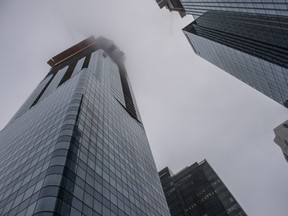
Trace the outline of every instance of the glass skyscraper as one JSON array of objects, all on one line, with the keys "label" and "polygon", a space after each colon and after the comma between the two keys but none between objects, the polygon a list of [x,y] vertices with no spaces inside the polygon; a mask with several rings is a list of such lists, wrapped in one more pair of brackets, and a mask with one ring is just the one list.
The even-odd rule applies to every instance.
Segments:
[{"label": "glass skyscraper", "polygon": [[110,41],[104,38],[95,39],[90,37],[50,59],[48,63],[52,68],[6,126],[0,133],[0,215],[6,216],[15,215],[33,215],[42,216],[63,215],[81,216],[85,215],[122,216],[142,215],[157,216],[168,216],[169,212],[145,132],[129,82],[124,64],[124,54]]},{"label": "glass skyscraper", "polygon": [[208,11],[183,29],[183,31],[196,54],[203,58],[254,88],[281,104],[287,107],[288,91],[288,17],[271,15],[258,15],[246,13],[219,11]]},{"label": "glass skyscraper", "polygon": [[245,216],[247,215],[219,177],[206,160],[202,161],[185,168],[174,175],[167,167],[160,171],[159,174],[171,215],[176,216]]}]

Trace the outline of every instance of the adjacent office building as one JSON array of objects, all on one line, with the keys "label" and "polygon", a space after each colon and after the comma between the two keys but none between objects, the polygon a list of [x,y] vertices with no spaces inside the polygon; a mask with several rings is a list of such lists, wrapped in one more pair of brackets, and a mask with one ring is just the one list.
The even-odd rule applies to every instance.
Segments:
[{"label": "adjacent office building", "polygon": [[162,1],[160,7],[166,6],[169,10],[178,10],[179,6],[177,8],[170,2],[177,2],[182,5],[181,11],[198,18],[182,30],[196,54],[261,92],[275,101],[288,107],[288,9],[287,11],[288,3],[281,1],[274,1],[262,3],[261,1],[228,1],[224,2],[220,1],[214,1],[172,0],[170,1]]},{"label": "adjacent office building", "polygon": [[129,82],[124,64],[124,54],[110,41],[104,38],[97,39],[90,37],[50,59],[48,63],[51,67],[50,71],[40,83],[6,126],[0,133],[0,215],[35,215],[39,216],[58,215],[79,215],[129,216],[133,215],[168,216],[169,212],[145,132]]},{"label": "adjacent office building", "polygon": [[166,198],[170,210],[171,216],[245,216],[247,215],[233,196],[215,172],[206,160],[202,161],[185,168],[176,174],[174,175],[167,167],[160,171],[159,174],[161,182]]},{"label": "adjacent office building", "polygon": [[288,106],[287,102],[288,98],[288,16],[274,16],[258,15],[247,13],[230,12],[222,11],[208,11],[183,29],[183,31],[196,54],[220,68],[279,103]]},{"label": "adjacent office building", "polygon": [[281,149],[286,160],[288,163],[288,120],[287,120],[274,129],[275,136],[274,141]]}]

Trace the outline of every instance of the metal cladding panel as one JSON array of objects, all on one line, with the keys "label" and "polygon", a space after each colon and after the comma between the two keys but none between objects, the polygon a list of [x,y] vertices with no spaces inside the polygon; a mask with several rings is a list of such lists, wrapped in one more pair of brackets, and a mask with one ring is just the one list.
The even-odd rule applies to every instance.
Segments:
[{"label": "metal cladding panel", "polygon": [[94,44],[96,40],[93,36],[92,36],[88,38],[71,47],[68,49],[53,57],[47,62],[51,67],[53,67],[59,64],[69,58],[70,58],[80,52],[86,49]]}]

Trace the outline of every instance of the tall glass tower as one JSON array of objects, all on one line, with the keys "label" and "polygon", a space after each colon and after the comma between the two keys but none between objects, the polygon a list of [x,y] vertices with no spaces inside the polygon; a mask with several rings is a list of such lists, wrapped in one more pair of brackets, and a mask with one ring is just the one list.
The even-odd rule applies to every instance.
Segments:
[{"label": "tall glass tower", "polygon": [[288,106],[287,99],[288,101],[288,16],[262,15],[258,15],[247,13],[220,11],[208,11],[183,29],[183,31],[195,52],[199,56],[203,58],[259,91],[279,103]]},{"label": "tall glass tower", "polygon": [[168,216],[169,212],[156,169],[153,158],[145,132],[128,79],[124,64],[124,54],[110,41],[104,38],[95,39],[90,37],[50,59],[48,63],[52,68],[6,126],[0,133],[0,215],[35,215],[39,216],[58,215],[82,215],[129,216],[133,215]]},{"label": "tall glass tower", "polygon": [[167,167],[160,171],[159,174],[171,215],[176,216],[247,216],[247,215],[219,177],[206,160],[199,163],[195,163],[190,166],[183,169],[174,175]]}]

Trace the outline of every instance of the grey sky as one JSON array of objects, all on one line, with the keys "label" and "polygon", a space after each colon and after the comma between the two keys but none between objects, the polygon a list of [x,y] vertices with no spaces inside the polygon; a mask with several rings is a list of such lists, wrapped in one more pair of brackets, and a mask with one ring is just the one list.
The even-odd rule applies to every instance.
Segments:
[{"label": "grey sky", "polygon": [[166,10],[160,10],[154,0],[80,0],[51,0],[47,1],[31,0],[5,0],[0,2],[0,62],[1,68],[0,91],[0,128],[3,128],[12,116],[49,70],[46,60],[91,35],[98,36],[102,35],[114,41],[126,54],[126,65],[158,169],[168,166],[175,172],[195,162],[206,158],[219,175],[248,214],[254,216],[286,216],[288,211],[287,199],[288,195],[288,168],[280,150],[273,141],[273,129],[288,118],[288,110],[255,90],[237,80],[194,54],[180,29],[192,21],[192,17],[187,16],[182,20],[177,13],[171,13]]}]

